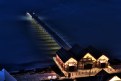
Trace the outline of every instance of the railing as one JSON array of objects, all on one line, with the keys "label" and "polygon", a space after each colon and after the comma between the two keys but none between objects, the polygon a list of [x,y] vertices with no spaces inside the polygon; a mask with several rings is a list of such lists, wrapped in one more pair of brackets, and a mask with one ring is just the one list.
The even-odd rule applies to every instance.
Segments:
[{"label": "railing", "polygon": [[16,76],[17,81],[35,81],[48,80],[52,78],[52,77],[55,78],[57,78],[52,76],[58,76],[54,73],[48,73],[40,74],[36,73],[34,74],[30,75],[32,74],[27,74],[19,76]]}]

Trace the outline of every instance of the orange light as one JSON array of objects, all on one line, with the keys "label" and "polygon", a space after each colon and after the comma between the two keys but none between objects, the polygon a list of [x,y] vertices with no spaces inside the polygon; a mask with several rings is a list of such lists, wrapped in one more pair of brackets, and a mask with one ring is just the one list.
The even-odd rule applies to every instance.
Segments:
[{"label": "orange light", "polygon": [[89,53],[88,53],[82,58],[90,58],[95,61],[97,60]]}]

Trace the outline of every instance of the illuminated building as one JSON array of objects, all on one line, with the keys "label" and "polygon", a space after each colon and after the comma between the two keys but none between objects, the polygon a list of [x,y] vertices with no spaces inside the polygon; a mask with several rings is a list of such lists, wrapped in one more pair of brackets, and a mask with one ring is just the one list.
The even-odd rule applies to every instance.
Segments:
[{"label": "illuminated building", "polygon": [[108,67],[109,63],[108,62],[109,58],[107,56],[103,55],[101,55],[97,60],[97,66],[101,68]]},{"label": "illuminated building", "polygon": [[56,56],[54,57],[53,58],[56,64],[64,74],[66,77],[73,78],[85,77],[94,76],[105,74],[105,73],[111,75],[109,74],[120,73],[121,71],[121,67],[119,64],[120,68],[115,69],[113,65],[110,65],[109,59],[110,61],[109,57],[106,57],[109,55],[105,55],[105,53],[98,50],[92,47],[88,47],[83,49],[78,45],[73,45],[71,49],[67,50],[63,48],[59,49],[56,53]]},{"label": "illuminated building", "polygon": [[67,71],[73,71],[77,70],[77,62],[72,56],[69,52],[62,48],[55,53],[57,53],[56,56],[56,61],[58,61],[58,62],[63,69]]},{"label": "illuminated building", "polygon": [[121,79],[117,76],[115,76],[113,77],[108,81],[121,81]]},{"label": "illuminated building", "polygon": [[[65,50],[67,49],[62,48],[56,52],[56,59],[62,68],[67,71],[67,68],[70,68],[69,65],[73,65],[73,68],[74,72],[77,68],[80,69],[84,69],[99,68],[104,68],[108,67],[109,63],[108,61],[109,59],[106,55],[102,54],[102,55],[98,53],[97,52],[98,55],[93,54],[92,52],[86,50],[85,52],[81,52],[82,51],[84,51],[79,48],[76,48],[81,50],[79,52],[81,53],[76,54],[78,53],[72,51],[73,49],[73,45],[72,48],[69,50]],[[95,57],[96,56],[96,59]]]}]

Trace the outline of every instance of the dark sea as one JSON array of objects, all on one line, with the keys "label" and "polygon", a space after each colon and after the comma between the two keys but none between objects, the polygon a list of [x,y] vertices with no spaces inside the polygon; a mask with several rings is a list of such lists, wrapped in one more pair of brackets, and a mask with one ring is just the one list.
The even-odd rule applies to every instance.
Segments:
[{"label": "dark sea", "polygon": [[29,11],[35,12],[40,18],[43,21],[62,35],[64,39],[68,41],[71,44],[78,43],[82,47],[86,47],[90,45],[91,45],[99,49],[102,49],[108,51],[110,55],[114,58],[116,58],[121,59],[121,0],[0,0],[0,62],[1,66],[6,68],[8,70],[19,70],[27,68],[45,67],[52,64],[51,60],[50,62],[50,57],[46,54],[45,54],[40,50],[38,50],[38,48],[33,40],[32,33],[28,29],[32,26],[28,22],[26,18],[26,12]]}]

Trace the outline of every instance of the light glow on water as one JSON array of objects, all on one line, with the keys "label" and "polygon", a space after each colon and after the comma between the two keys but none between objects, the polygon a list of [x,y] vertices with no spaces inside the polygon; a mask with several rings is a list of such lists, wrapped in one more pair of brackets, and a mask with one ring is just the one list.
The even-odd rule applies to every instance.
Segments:
[{"label": "light glow on water", "polygon": [[25,16],[22,16],[18,17],[22,20],[24,20],[28,21],[32,20],[32,16],[27,12]]},{"label": "light glow on water", "polygon": [[22,20],[29,21],[33,19],[31,17],[27,15],[28,16],[20,16],[19,19]]}]

